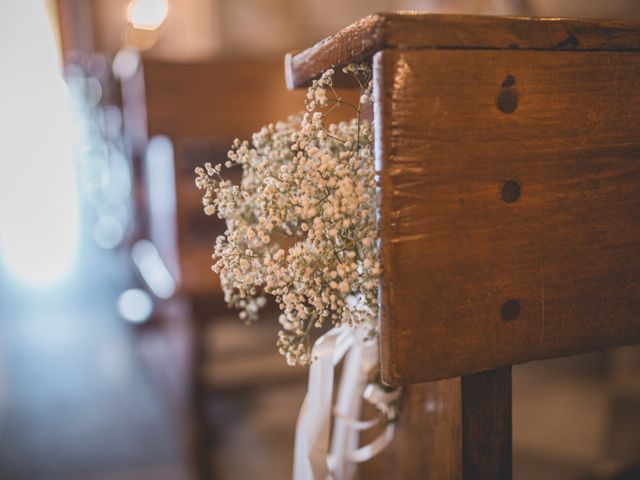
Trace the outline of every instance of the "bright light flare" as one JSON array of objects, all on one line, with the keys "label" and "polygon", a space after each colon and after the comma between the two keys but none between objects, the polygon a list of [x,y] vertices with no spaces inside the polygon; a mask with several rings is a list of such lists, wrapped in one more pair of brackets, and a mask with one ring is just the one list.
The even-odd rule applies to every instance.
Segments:
[{"label": "bright light flare", "polygon": [[153,311],[153,303],[151,297],[144,291],[140,289],[128,289],[121,294],[118,299],[118,311],[124,319],[134,323],[142,323],[149,319]]},{"label": "bright light flare", "polygon": [[3,3],[3,13],[0,17],[0,64],[3,70],[0,78],[0,128],[2,155],[0,159],[0,256],[6,268],[18,279],[33,285],[51,284],[59,280],[71,269],[76,252],[78,233],[78,205],[73,148],[73,124],[68,92],[60,73],[59,55],[43,2],[37,0]]},{"label": "bright light flare", "polygon": [[168,15],[169,7],[168,0],[132,0],[129,5],[127,11],[127,16],[128,20],[135,28],[143,30],[157,30],[164,21]]},{"label": "bright light flare", "polygon": [[168,299],[175,293],[176,285],[174,280],[159,254],[158,250],[152,242],[143,239],[136,242],[132,249],[131,255],[134,262],[148,287],[152,290],[154,294],[160,298]]}]

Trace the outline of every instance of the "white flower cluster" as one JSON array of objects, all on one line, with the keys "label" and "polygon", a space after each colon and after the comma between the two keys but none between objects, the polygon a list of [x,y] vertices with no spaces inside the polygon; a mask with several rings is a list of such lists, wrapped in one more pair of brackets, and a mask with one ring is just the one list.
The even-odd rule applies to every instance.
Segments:
[{"label": "white flower cluster", "polygon": [[[196,186],[204,191],[203,203],[205,212],[226,220],[227,231],[216,239],[213,270],[220,273],[226,302],[241,310],[240,317],[249,322],[257,320],[259,309],[267,303],[264,294],[273,295],[281,310],[278,348],[290,364],[307,364],[311,362],[312,330],[327,324],[365,324],[375,334],[378,305],[378,280],[380,273],[377,246],[376,210],[376,182],[372,147],[373,135],[371,123],[361,118],[362,109],[371,102],[370,70],[366,65],[351,65],[342,71],[353,75],[361,87],[358,105],[344,101],[333,87],[333,70],[327,71],[309,87],[306,102],[307,111],[301,116],[265,126],[253,136],[252,143],[235,141],[228,155],[227,168],[242,168],[242,185],[234,185],[221,177],[221,165],[196,168]],[[326,114],[341,104],[354,110],[355,118],[351,121],[325,126]]]}]

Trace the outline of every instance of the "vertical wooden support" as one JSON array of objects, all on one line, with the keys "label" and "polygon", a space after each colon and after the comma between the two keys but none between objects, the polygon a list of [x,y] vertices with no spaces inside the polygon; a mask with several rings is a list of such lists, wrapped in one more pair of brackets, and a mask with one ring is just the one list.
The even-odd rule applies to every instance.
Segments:
[{"label": "vertical wooden support", "polygon": [[408,386],[403,393],[402,413],[396,428],[396,435],[388,450],[378,459],[360,470],[361,478],[369,478],[375,474],[378,478],[436,480],[511,480],[512,473],[511,370],[511,366],[450,379]]},{"label": "vertical wooden support", "polygon": [[462,424],[462,467],[464,480],[479,480],[483,479],[510,480],[512,476],[512,433],[511,410],[512,393],[511,382],[511,366],[494,370],[461,376]]},{"label": "vertical wooden support", "polygon": [[370,462],[363,464],[359,470],[360,478],[384,478],[400,480],[414,479],[429,480],[460,480],[462,473],[461,436],[461,414],[460,377],[450,379],[408,386],[403,393],[402,412],[397,424],[395,438],[387,450]]},{"label": "vertical wooden support", "polygon": [[461,434],[460,423],[460,382],[458,378],[450,379],[407,387],[407,394],[398,426],[395,447],[398,451],[397,478],[421,478],[426,480],[449,479],[456,479],[460,477],[461,456],[459,447]]}]

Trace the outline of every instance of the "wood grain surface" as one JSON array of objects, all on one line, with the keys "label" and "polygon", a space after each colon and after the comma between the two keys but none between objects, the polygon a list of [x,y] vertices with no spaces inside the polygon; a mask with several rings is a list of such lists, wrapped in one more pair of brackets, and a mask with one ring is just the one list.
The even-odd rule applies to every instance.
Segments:
[{"label": "wood grain surface", "polygon": [[387,472],[389,478],[511,479],[511,366],[516,363],[640,342],[640,132],[640,21],[507,18],[417,14],[382,14],[369,16],[307,50],[286,56],[285,67],[289,89],[306,85],[326,69],[360,61],[373,62],[375,87],[376,159],[380,177],[380,224],[383,277],[381,283],[381,351],[383,380],[394,385],[408,385],[394,444],[377,460],[378,473]]},{"label": "wood grain surface", "polygon": [[461,388],[460,377],[406,387],[403,393],[401,411],[393,442],[379,455],[359,466],[359,478],[365,479],[374,478],[397,480],[419,479],[424,480],[459,480],[462,476],[462,419]]},{"label": "wood grain surface", "polygon": [[423,49],[509,49],[532,50],[633,50],[640,50],[640,20],[583,20],[559,18],[492,17],[487,16],[430,14],[405,12],[392,14],[388,13],[374,14],[360,20],[332,36],[301,52],[293,52],[285,57],[285,67],[287,84],[290,89],[304,86],[328,68],[346,65],[351,62],[369,61],[375,52],[385,49],[400,48]]},{"label": "wood grain surface", "polygon": [[381,254],[384,272],[381,285],[383,378],[391,384],[408,384],[456,376],[537,359],[581,353],[640,341],[640,87],[640,53],[489,50],[391,50],[380,51],[374,59],[376,134],[376,156],[381,172]]},{"label": "wood grain surface", "polygon": [[424,480],[482,480],[486,479],[507,480],[511,478],[511,366],[500,369],[449,379],[408,386],[404,388],[400,414],[393,442],[377,457],[359,466],[359,478],[383,478],[391,480],[419,479]]},{"label": "wood grain surface", "polygon": [[512,479],[512,423],[511,408],[512,402],[511,367],[504,367],[499,369],[461,376],[462,425],[462,479],[467,480],[482,480],[486,479],[507,480]]}]

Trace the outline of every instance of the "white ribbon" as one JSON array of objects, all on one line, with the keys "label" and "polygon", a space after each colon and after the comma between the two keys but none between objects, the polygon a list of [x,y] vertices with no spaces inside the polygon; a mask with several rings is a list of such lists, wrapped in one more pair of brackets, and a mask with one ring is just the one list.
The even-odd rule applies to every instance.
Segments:
[{"label": "white ribbon", "polygon": [[[398,399],[399,391],[387,392],[376,384],[367,385],[368,374],[377,366],[378,358],[377,339],[365,339],[362,330],[344,325],[332,329],[315,342],[312,353],[313,362],[310,368],[308,390],[299,414],[296,430],[293,480],[348,480],[355,474],[356,464],[368,460],[384,449],[393,438],[394,424],[389,421],[382,434],[368,445],[358,448],[358,438],[360,432],[380,424],[380,418],[369,421],[359,421],[363,398],[375,405],[386,418],[393,420],[396,414],[392,404]],[[334,376],[335,367],[346,354],[335,407],[332,411]],[[334,417],[330,452],[329,447],[329,434],[331,429],[332,413]]]}]

